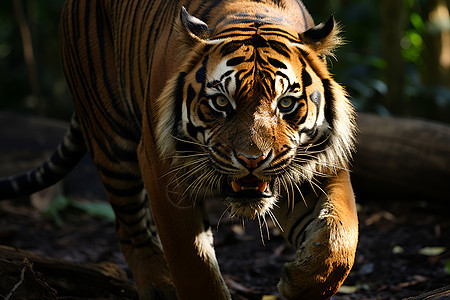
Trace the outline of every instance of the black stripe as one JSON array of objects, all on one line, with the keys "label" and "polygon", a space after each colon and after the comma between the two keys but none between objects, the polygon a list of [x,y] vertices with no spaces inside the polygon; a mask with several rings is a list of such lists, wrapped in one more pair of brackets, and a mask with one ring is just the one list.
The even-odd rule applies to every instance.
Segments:
[{"label": "black stripe", "polygon": [[280,60],[269,57],[268,58],[268,62],[276,68],[281,69],[287,69],[287,66],[282,62]]},{"label": "black stripe", "polygon": [[206,67],[209,57],[207,56],[206,55],[202,62],[202,67],[196,72],[195,77],[197,82],[201,84],[204,84],[206,81],[206,75],[207,71]]},{"label": "black stripe", "polygon": [[[148,233],[152,231],[147,227],[144,227],[140,229],[139,230],[132,233],[128,233],[128,237],[134,239],[135,239],[140,236],[144,235],[146,237],[150,235]],[[152,233],[150,236],[153,236]]]},{"label": "black stripe", "polygon": [[302,80],[303,86],[304,88],[309,86],[312,85],[312,79],[310,75],[306,70],[306,68],[303,68],[302,71]]},{"label": "black stripe", "polygon": [[[139,214],[141,211],[139,210],[133,213],[123,213],[122,211],[115,209],[114,210],[114,214],[115,212],[116,219],[120,221],[120,223],[124,224],[129,227],[136,226],[143,220],[147,217],[147,214],[144,212],[143,211],[137,219],[127,220],[126,221],[124,217],[122,217],[123,215],[134,216],[135,214]],[[131,235],[127,235],[130,236],[131,238]]]},{"label": "black stripe", "polygon": [[[80,113],[84,122],[92,122],[96,123],[95,129],[97,128],[104,132],[104,124],[100,124],[100,119],[105,120],[115,133],[114,134],[128,140],[131,137],[135,139],[136,135],[131,131],[119,125],[116,120],[110,116],[107,109],[101,100],[101,97],[97,88],[92,88],[90,82],[97,82],[96,74],[95,70],[84,71],[81,66],[86,65],[86,64],[82,62],[78,52],[75,51],[74,47],[67,47],[71,53],[70,56],[70,65],[66,64],[66,68],[72,67],[70,72],[66,72],[66,76],[68,77],[69,84],[72,82],[79,85],[83,96],[77,95],[80,90],[77,86],[72,86],[71,91],[77,96],[74,98],[83,99],[93,99],[89,102],[90,106],[81,104],[78,108],[78,115]],[[89,27],[91,15],[89,4],[86,7],[85,17],[84,21],[86,46],[82,47],[86,52],[86,56],[88,60],[88,65],[91,69],[94,65],[92,58],[89,34]],[[106,89],[110,97],[114,96],[108,80],[106,77],[106,70],[103,69],[103,81],[106,85]],[[82,115],[94,116],[93,107],[97,108],[97,112],[103,116],[94,118],[89,117],[85,117]],[[100,65],[104,68],[105,64],[103,52],[101,54],[102,64]],[[85,128],[93,128],[93,125],[84,124]],[[99,39],[103,39],[102,33],[99,33]],[[68,43],[76,45],[76,41]],[[77,77],[77,81],[72,79]],[[71,78],[73,74],[77,74]],[[77,20],[72,21],[77,23]],[[111,98],[111,101],[116,101]]]},{"label": "black stripe", "polygon": [[255,28],[247,27],[241,26],[243,27],[232,27],[225,29],[218,33],[213,37],[216,39],[221,39],[228,36],[228,35],[225,34],[233,33],[233,35],[235,35],[239,36],[243,35],[247,36],[249,32],[255,32]]},{"label": "black stripe", "polygon": [[[289,234],[289,239],[288,239],[294,247],[299,247],[298,241],[301,236],[303,236],[303,239],[305,239],[306,235],[304,231],[315,219],[316,218],[312,218],[306,222],[302,227],[295,238],[295,241],[292,240],[293,236],[295,230],[292,230]],[[298,219],[295,223],[295,228],[296,230],[298,225],[299,226],[301,222],[298,222]],[[299,219],[302,221],[304,220],[306,216],[302,218]],[[306,215],[309,216],[309,215],[310,214]]]},{"label": "black stripe", "polygon": [[245,57],[243,56],[237,56],[239,57],[235,57],[227,61],[226,65],[229,66],[235,66],[240,64],[244,62],[245,61]]},{"label": "black stripe", "polygon": [[290,33],[278,27],[264,27],[260,29],[262,30],[261,35],[266,36],[271,36],[275,35],[279,37],[287,40],[292,43],[298,43],[300,42],[297,36],[294,36]]},{"label": "black stripe", "polygon": [[[175,107],[174,116],[175,120],[182,120],[182,106],[184,95],[183,90],[185,83],[186,72],[182,72],[180,73],[179,73],[177,78],[176,85],[174,93],[175,93]],[[174,124],[176,125],[172,128],[172,132],[173,136],[178,136],[177,129],[177,124]]]},{"label": "black stripe", "polygon": [[149,199],[145,198],[142,201],[138,202],[133,202],[120,205],[114,203],[110,203],[113,209],[121,214],[133,215],[136,214],[142,210],[142,209],[148,205],[148,200]]},{"label": "black stripe", "polygon": [[290,51],[288,47],[284,44],[280,42],[273,40],[269,40],[268,42],[271,48],[274,50],[279,54],[289,59],[290,59]]},{"label": "black stripe", "polygon": [[230,75],[234,72],[234,70],[230,70],[226,72],[220,77],[220,81],[221,81],[226,77]]},{"label": "black stripe", "polygon": [[280,76],[287,80],[288,81],[288,85],[290,85],[290,79],[287,75],[282,72],[278,70],[277,70],[275,74],[276,75]]},{"label": "black stripe", "polygon": [[[103,78],[102,85],[105,87],[111,102],[111,106],[118,115],[122,118],[127,118],[126,114],[121,110],[121,106],[118,101],[114,95],[113,89],[108,78],[109,73],[106,69],[107,64],[105,59],[106,57],[105,34],[109,34],[109,38],[112,39],[110,35],[110,29],[104,27],[104,23],[103,18],[104,9],[101,5],[101,1],[98,1],[97,4],[96,14],[97,26],[96,25],[97,33],[96,37],[98,41],[101,62],[100,64],[102,68],[102,80]],[[85,39],[88,40],[88,37]],[[89,46],[86,47],[89,49]],[[89,54],[88,57],[90,59]]]},{"label": "black stripe", "polygon": [[118,180],[127,181],[141,181],[141,176],[136,174],[128,173],[121,171],[119,172],[108,169],[106,167],[102,166],[99,164],[97,164],[96,169],[103,175],[110,178]]},{"label": "black stripe", "polygon": [[103,182],[103,187],[104,185],[105,190],[114,195],[120,197],[128,197],[135,196],[140,193],[142,192],[143,188],[144,188],[142,182],[137,185],[133,187],[125,188],[118,188],[110,184]]},{"label": "black stripe", "polygon": [[[298,242],[300,237],[303,236],[302,240],[300,244],[301,245],[305,241],[306,237],[306,232],[304,232],[307,227],[316,219],[314,218],[310,218],[312,219],[307,222],[306,222],[300,231],[295,240],[293,243],[294,246],[297,247],[299,246],[299,244]],[[292,244],[292,241],[291,242]]]},{"label": "black stripe", "polygon": [[327,79],[322,79],[322,84],[324,88],[324,93],[325,109],[324,107],[325,118],[329,124],[329,125],[332,131],[334,128],[334,122],[335,118],[334,103],[335,101],[333,93],[331,89],[331,85],[329,80]]},{"label": "black stripe", "polygon": [[[284,166],[287,159],[281,159],[285,156],[291,151],[291,148],[287,148],[287,149],[280,153],[276,156],[275,156],[272,161],[276,164],[272,164],[271,167],[272,168],[274,169],[280,167],[280,166]],[[281,160],[280,162],[276,162],[277,160]]]},{"label": "black stripe", "polygon": [[223,44],[221,50],[220,48],[220,52],[223,56],[227,56],[232,53],[233,53],[238,50],[238,49],[244,45],[244,41],[239,40],[237,41],[232,41]]}]

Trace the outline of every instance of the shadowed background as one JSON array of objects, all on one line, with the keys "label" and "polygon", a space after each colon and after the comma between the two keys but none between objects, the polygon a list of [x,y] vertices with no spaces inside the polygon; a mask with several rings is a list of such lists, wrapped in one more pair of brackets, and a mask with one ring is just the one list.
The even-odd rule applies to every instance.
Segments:
[{"label": "shadowed background", "polygon": [[[346,44],[340,47],[329,63],[337,81],[346,87],[359,113],[360,137],[359,155],[355,160],[353,178],[358,195],[361,236],[355,265],[342,291],[335,299],[397,299],[418,294],[450,283],[449,205],[450,193],[443,186],[450,181],[450,126],[450,0],[304,0],[316,23],[326,21],[333,12],[337,21],[341,23]],[[51,154],[64,132],[73,110],[71,98],[63,75],[59,47],[59,14],[64,0],[7,0],[0,3],[0,177],[14,174],[35,166]],[[77,261],[111,261],[126,269],[116,243],[111,220],[106,221],[86,217],[69,205],[69,212],[62,211],[64,225],[57,226],[54,218],[42,218],[41,202],[48,204],[50,196],[40,194],[24,202],[15,201],[0,203],[0,243],[15,246],[48,256]],[[215,231],[217,251],[223,273],[235,299],[261,299],[261,295],[274,294],[283,262],[292,258],[293,252],[284,242],[276,228],[271,228],[272,240],[262,247],[257,226],[247,224],[245,233],[241,227],[224,222],[219,231]],[[90,158],[86,157],[61,186],[76,201],[91,201],[105,198]],[[211,217],[213,226],[217,222],[224,208],[213,204]],[[385,186],[393,182],[395,186],[383,192],[385,202],[376,197]],[[401,193],[402,199],[395,198]]]}]

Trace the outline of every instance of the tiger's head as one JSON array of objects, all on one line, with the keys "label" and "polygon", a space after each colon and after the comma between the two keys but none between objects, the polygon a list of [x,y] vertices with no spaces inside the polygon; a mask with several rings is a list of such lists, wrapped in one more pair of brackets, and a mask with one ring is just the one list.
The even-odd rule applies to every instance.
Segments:
[{"label": "tiger's head", "polygon": [[232,215],[252,219],[269,211],[280,197],[286,197],[287,190],[302,189],[301,183],[320,175],[332,175],[338,168],[346,168],[353,145],[353,110],[342,88],[332,78],[327,69],[325,57],[330,54],[338,39],[334,19],[299,33],[286,23],[269,15],[235,14],[232,18],[224,19],[213,29],[202,21],[192,16],[183,8],[178,28],[185,48],[185,61],[176,77],[171,80],[158,101],[160,119],[156,133],[161,154],[171,159],[175,176],[174,185],[182,188],[180,193],[199,198],[207,191],[223,197]]}]

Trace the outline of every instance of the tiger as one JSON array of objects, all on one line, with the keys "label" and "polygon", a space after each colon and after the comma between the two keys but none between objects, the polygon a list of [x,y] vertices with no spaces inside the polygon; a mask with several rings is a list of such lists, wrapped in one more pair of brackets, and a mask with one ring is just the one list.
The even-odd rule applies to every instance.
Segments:
[{"label": "tiger", "polygon": [[141,299],[231,299],[230,293],[222,276],[213,246],[213,235],[204,204],[212,197],[223,199],[224,210],[232,218],[265,222],[268,217],[281,229],[283,235],[296,249],[295,258],[282,267],[278,289],[284,299],[327,299],[336,293],[353,266],[358,239],[358,218],[349,172],[350,160],[355,147],[355,113],[345,89],[334,80],[328,69],[328,62],[341,42],[340,29],[333,16],[316,26],[301,0],[151,1],[67,0],[62,10],[61,23],[61,45],[64,71],[73,97],[75,112],[67,134],[51,158],[30,172],[0,180],[1,198],[10,198],[31,193],[57,182],[72,169],[87,151],[92,157],[115,215],[115,227],[122,252],[131,270]]}]

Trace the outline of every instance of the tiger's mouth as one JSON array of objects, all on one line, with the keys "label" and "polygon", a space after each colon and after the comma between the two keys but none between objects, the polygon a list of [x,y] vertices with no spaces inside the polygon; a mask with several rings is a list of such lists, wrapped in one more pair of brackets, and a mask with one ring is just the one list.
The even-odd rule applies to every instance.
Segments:
[{"label": "tiger's mouth", "polygon": [[274,194],[273,189],[273,182],[260,179],[253,175],[249,175],[236,180],[232,180],[229,186],[229,190],[225,199],[225,204],[229,206],[231,215],[248,219],[254,219],[259,216],[264,215],[270,210],[271,210],[276,202],[277,198]]},{"label": "tiger's mouth", "polygon": [[256,176],[250,174],[244,177],[237,180],[231,180],[231,190],[229,196],[237,198],[263,198],[272,197],[272,192],[270,189],[270,185],[268,181],[258,179]]}]

